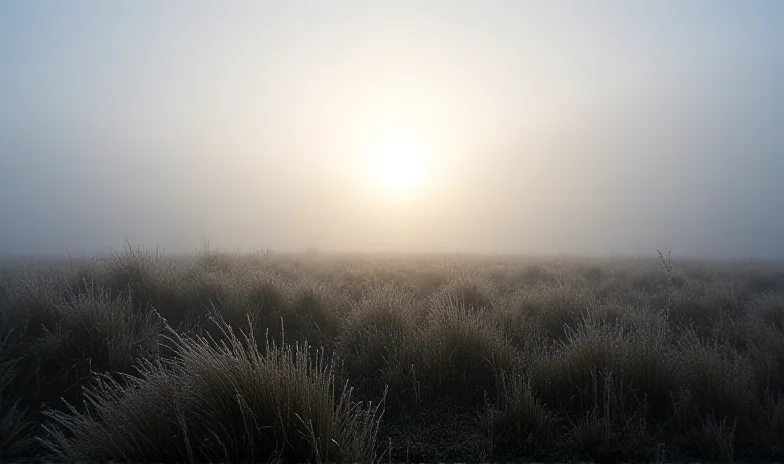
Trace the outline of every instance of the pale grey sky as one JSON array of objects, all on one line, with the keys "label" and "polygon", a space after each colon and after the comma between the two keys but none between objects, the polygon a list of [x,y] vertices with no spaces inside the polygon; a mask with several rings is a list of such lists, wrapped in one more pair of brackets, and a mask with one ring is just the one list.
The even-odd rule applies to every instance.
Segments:
[{"label": "pale grey sky", "polygon": [[[784,258],[784,1],[623,1],[253,1],[6,1],[0,6],[0,253],[89,253],[122,247],[126,237],[133,243],[175,251],[194,251],[206,239],[223,248],[378,250],[482,251],[653,254],[658,247],[685,256]],[[393,192],[377,178],[379,150],[389,140],[402,140],[419,167],[419,184]]]}]

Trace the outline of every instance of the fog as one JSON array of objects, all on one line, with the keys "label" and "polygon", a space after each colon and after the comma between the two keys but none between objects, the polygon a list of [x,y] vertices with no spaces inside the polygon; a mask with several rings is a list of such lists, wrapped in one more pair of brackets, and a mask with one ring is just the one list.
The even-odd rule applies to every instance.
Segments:
[{"label": "fog", "polygon": [[[18,0],[0,4],[0,254],[102,253],[130,243],[188,253],[205,243],[228,250],[437,251],[654,255],[657,249],[672,250],[675,256],[784,259],[784,3],[776,1],[473,1],[329,2],[83,1],[61,2]],[[420,186],[407,192],[386,192],[367,172],[374,142],[402,131],[415,136],[424,165]]]}]

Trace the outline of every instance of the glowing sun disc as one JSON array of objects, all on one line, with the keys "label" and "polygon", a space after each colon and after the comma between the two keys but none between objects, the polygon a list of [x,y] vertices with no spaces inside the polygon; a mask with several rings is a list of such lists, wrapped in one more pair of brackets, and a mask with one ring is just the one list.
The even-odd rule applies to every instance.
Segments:
[{"label": "glowing sun disc", "polygon": [[380,144],[375,151],[374,174],[376,182],[386,190],[399,194],[407,193],[422,182],[424,171],[423,154],[420,147],[408,140],[401,138],[394,138]]}]

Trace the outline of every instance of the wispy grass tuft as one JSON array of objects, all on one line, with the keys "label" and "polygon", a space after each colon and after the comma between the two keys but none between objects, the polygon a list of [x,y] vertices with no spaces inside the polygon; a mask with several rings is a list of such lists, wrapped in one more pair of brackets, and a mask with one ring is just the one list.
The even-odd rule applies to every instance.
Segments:
[{"label": "wispy grass tuft", "polygon": [[631,408],[626,399],[628,395],[623,381],[616,381],[613,370],[608,369],[603,372],[592,371],[591,379],[588,385],[593,394],[593,405],[572,425],[571,440],[578,456],[591,459],[597,462],[615,462],[623,460],[646,458],[645,452],[650,449],[650,438],[647,431],[645,404],[642,408]]},{"label": "wispy grass tuft", "polygon": [[750,414],[756,379],[753,367],[748,356],[738,352],[732,348],[718,345],[700,340],[697,335],[692,334],[679,341],[678,360],[683,383],[692,396],[692,400],[701,417],[712,417],[720,421],[727,419],[732,421],[745,418]]},{"label": "wispy grass tuft", "polygon": [[21,359],[13,357],[17,351],[15,345],[19,339],[11,329],[4,333],[0,333],[0,456],[8,458],[21,456],[30,452],[30,448],[34,441],[33,435],[34,423],[31,419],[27,410],[20,407],[18,399],[14,400],[10,387],[16,382],[21,367],[19,366]]},{"label": "wispy grass tuft", "polygon": [[[556,341],[563,340],[569,330],[576,326],[582,315],[592,303],[590,295],[578,289],[554,285],[548,285],[529,289],[516,291],[508,296],[503,303],[507,321],[515,318],[519,319],[524,317],[526,322],[523,327],[528,326],[528,330],[538,334],[547,339]],[[523,328],[525,336],[529,336]]]},{"label": "wispy grass tuft", "polygon": [[748,306],[748,313],[752,316],[758,318],[767,324],[772,326],[780,330],[784,330],[784,293],[777,293],[768,292],[757,295]]},{"label": "wispy grass tuft", "polygon": [[313,358],[301,345],[279,345],[269,342],[262,354],[252,336],[238,338],[225,323],[220,323],[226,341],[216,342],[207,338],[171,335],[177,355],[169,361],[144,364],[138,377],[127,377],[127,385],[122,385],[105,376],[100,378],[97,387],[88,393],[88,411],[48,412],[52,420],[43,443],[60,459],[68,460],[193,461],[215,460],[236,461],[282,459],[293,461],[368,461],[374,459],[380,410],[378,405],[362,405],[351,400],[351,388],[335,385],[334,363],[327,361],[320,350]]},{"label": "wispy grass tuft", "polygon": [[196,258],[196,267],[207,272],[219,272],[228,273],[233,269],[236,259],[231,254],[210,246],[209,242],[205,242],[202,250]]},{"label": "wispy grass tuft", "polygon": [[556,427],[561,419],[557,413],[544,404],[534,393],[527,378],[520,373],[508,375],[501,373],[498,386],[499,390],[495,403],[488,403],[485,420],[494,440],[498,447],[509,453],[516,455],[528,455],[536,453],[542,455],[552,450],[555,444],[555,437]]},{"label": "wispy grass tuft", "polygon": [[108,287],[116,295],[129,290],[134,303],[141,307],[152,307],[173,326],[188,322],[188,309],[179,298],[177,274],[172,263],[164,258],[163,253],[157,250],[153,253],[138,247],[134,249],[130,243],[126,243],[126,248],[121,252],[116,252],[104,262],[107,269],[100,283]]},{"label": "wispy grass tuft", "polygon": [[468,310],[477,311],[492,308],[496,300],[498,291],[497,286],[490,278],[478,273],[472,273],[464,271],[459,271],[449,276],[449,280],[436,292],[431,297],[435,306],[448,304],[457,307],[461,307]]},{"label": "wispy grass tuft", "polygon": [[385,385],[390,387],[389,398],[395,402],[408,403],[412,400],[416,401],[418,393],[415,365],[420,362],[420,354],[416,349],[416,338],[419,333],[418,323],[423,319],[412,294],[392,286],[380,286],[372,290],[361,300],[354,304],[343,322],[337,342],[337,351],[340,355],[349,377],[360,380],[369,391],[383,391]]},{"label": "wispy grass tuft", "polygon": [[600,399],[607,393],[601,390],[608,384],[602,376],[612,372],[613,378],[611,384],[619,389],[613,395],[613,404],[624,405],[624,415],[644,407],[654,418],[665,419],[669,411],[671,393],[677,390],[679,383],[676,356],[667,337],[666,326],[663,321],[651,320],[637,326],[629,324],[613,324],[587,315],[576,328],[569,331],[567,339],[552,351],[533,358],[531,368],[531,382],[535,392],[548,404],[563,412],[573,420],[592,410],[597,397],[593,390],[598,387]]},{"label": "wispy grass tuft", "polygon": [[[333,349],[341,319],[349,310],[350,303],[348,299],[335,292],[333,288],[311,277],[305,277],[288,288],[288,303],[285,307],[273,314],[282,322],[282,328],[290,337],[299,341],[310,340],[315,346]],[[279,324],[277,333],[282,329]]]},{"label": "wispy grass tuft", "polygon": [[519,360],[519,354],[499,325],[487,315],[459,307],[443,305],[434,307],[430,312],[425,330],[421,334],[420,345],[424,358],[422,364],[422,383],[427,386],[426,393],[432,397],[442,397],[458,398],[470,403],[481,400],[486,394],[494,395],[497,390],[500,372],[514,372]]},{"label": "wispy grass tuft", "polygon": [[18,337],[23,338],[32,338],[40,335],[56,321],[57,306],[64,301],[68,288],[64,280],[57,278],[50,278],[25,271],[22,275],[2,282],[3,292],[3,297],[0,301],[0,327],[7,328],[14,328]]},{"label": "wispy grass tuft", "polygon": [[105,289],[93,287],[84,293],[58,307],[60,318],[60,330],[67,344],[60,347],[59,353],[72,359],[89,359],[92,369],[99,371],[120,372],[132,372],[134,363],[140,358],[153,358],[157,353],[161,331],[163,326],[161,318],[153,311],[138,309],[133,305],[131,297],[127,294],[122,294],[113,299]]},{"label": "wispy grass tuft", "polygon": [[82,387],[88,384],[94,372],[125,373],[134,372],[137,361],[157,358],[163,322],[154,312],[136,308],[126,293],[113,298],[108,290],[94,287],[59,306],[53,320],[53,328],[44,332],[41,336],[29,340],[24,350],[25,360],[29,367],[25,372],[24,379],[28,385],[23,395],[29,402],[53,406],[62,404],[62,400],[77,401],[82,395]]}]

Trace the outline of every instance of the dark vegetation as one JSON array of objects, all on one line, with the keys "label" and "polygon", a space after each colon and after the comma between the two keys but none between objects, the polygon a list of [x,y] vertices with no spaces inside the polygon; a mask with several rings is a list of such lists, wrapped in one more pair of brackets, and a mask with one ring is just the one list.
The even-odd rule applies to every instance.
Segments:
[{"label": "dark vegetation", "polygon": [[576,459],[603,460],[784,460],[784,266],[767,263],[674,262],[664,257],[607,260],[453,256],[232,255],[207,249],[195,258],[170,257],[130,247],[107,259],[6,265],[0,288],[0,458],[44,457],[61,461],[303,461]]}]

